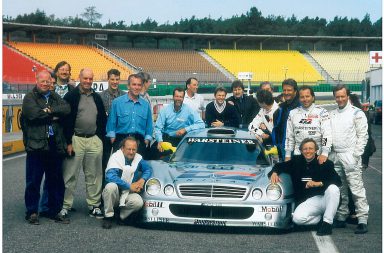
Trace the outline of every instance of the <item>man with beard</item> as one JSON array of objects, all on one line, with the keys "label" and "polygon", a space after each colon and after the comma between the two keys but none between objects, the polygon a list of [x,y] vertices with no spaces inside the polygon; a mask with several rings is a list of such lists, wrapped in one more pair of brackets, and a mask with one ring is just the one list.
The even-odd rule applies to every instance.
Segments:
[{"label": "man with beard", "polygon": [[54,70],[54,73],[56,77],[55,92],[63,98],[67,92],[72,91],[75,87],[75,83],[71,81],[70,76],[71,78],[71,67],[69,63],[65,61],[60,61],[56,66]]}]

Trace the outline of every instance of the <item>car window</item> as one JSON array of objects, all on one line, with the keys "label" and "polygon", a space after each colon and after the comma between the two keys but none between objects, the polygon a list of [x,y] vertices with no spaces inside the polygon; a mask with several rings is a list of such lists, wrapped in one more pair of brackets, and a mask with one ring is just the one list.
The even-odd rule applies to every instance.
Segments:
[{"label": "car window", "polygon": [[176,152],[171,159],[172,162],[187,162],[196,163],[219,164],[228,164],[232,165],[234,164],[253,165],[257,164],[262,165],[267,165],[269,164],[263,153],[257,141],[252,139],[242,139],[220,138],[204,138],[186,137],[178,147]]}]

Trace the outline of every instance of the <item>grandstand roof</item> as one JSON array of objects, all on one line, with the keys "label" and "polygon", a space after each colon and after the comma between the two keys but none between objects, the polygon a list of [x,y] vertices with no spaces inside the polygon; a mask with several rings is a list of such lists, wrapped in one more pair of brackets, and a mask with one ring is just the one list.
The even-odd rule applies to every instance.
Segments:
[{"label": "grandstand roof", "polygon": [[103,34],[124,36],[133,37],[150,37],[158,39],[170,38],[185,39],[189,38],[204,39],[211,40],[209,39],[236,41],[244,40],[259,41],[273,40],[284,41],[305,41],[314,43],[319,41],[338,42],[352,41],[365,42],[380,42],[383,37],[367,37],[345,36],[307,36],[285,35],[265,35],[243,34],[223,34],[201,33],[166,32],[150,31],[119,30],[112,29],[90,28],[69,27],[63,26],[38,25],[34,24],[27,24],[8,22],[3,22],[3,32],[26,31],[39,33],[40,32],[47,32],[55,34],[66,33],[80,34],[84,35],[97,34]]}]

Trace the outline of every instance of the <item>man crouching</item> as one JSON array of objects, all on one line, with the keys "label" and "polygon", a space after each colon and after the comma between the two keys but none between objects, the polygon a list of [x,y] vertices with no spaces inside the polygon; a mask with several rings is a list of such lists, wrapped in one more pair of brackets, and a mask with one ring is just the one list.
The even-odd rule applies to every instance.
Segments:
[{"label": "man crouching", "polygon": [[142,191],[146,180],[149,179],[152,174],[152,169],[148,163],[142,159],[141,155],[137,153],[138,144],[136,139],[132,137],[126,137],[121,144],[121,148],[111,155],[106,170],[105,175],[106,185],[103,191],[102,195],[104,203],[104,211],[105,213],[102,228],[111,229],[114,215],[114,208],[120,208],[120,219],[123,221],[127,219],[132,213],[141,209],[143,205],[143,201],[141,197],[138,193]]},{"label": "man crouching", "polygon": [[297,225],[312,225],[319,224],[317,231],[317,236],[332,235],[332,228],[333,220],[339,204],[340,198],[340,191],[338,187],[341,186],[341,180],[334,169],[334,165],[332,161],[328,160],[322,164],[319,164],[317,154],[318,146],[314,140],[306,137],[301,143],[300,147],[301,155],[296,155],[292,160],[276,164],[269,174],[271,183],[282,182],[278,175],[281,173],[287,173],[291,175],[295,196],[297,206],[293,214],[293,222]]}]

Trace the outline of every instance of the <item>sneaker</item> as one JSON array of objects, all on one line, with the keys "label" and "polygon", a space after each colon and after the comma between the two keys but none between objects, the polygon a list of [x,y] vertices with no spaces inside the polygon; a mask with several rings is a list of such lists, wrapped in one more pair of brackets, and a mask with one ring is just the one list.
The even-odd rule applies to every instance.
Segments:
[{"label": "sneaker", "polygon": [[69,216],[68,214],[68,210],[66,209],[62,209],[57,215],[53,217],[53,220],[58,223],[67,224],[71,223],[70,222]]},{"label": "sneaker", "polygon": [[35,225],[39,225],[39,217],[37,213],[34,213],[30,214],[28,217],[28,214],[25,218],[29,223],[30,224]]},{"label": "sneaker", "polygon": [[100,208],[98,207],[93,207],[93,209],[89,211],[89,216],[91,217],[95,217],[97,219],[103,219],[104,217],[104,216]]},{"label": "sneaker", "polygon": [[335,220],[334,219],[333,226],[335,228],[344,228],[346,227],[346,223],[345,221]]},{"label": "sneaker", "polygon": [[332,233],[332,225],[324,221],[323,221],[321,225],[318,229],[316,235],[321,236],[327,235],[331,235]]},{"label": "sneaker", "polygon": [[104,217],[103,221],[102,228],[107,229],[111,229],[112,227],[113,217]]},{"label": "sneaker", "polygon": [[363,234],[368,232],[367,225],[368,224],[360,223],[356,228],[354,233],[357,234]]}]

